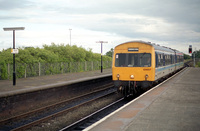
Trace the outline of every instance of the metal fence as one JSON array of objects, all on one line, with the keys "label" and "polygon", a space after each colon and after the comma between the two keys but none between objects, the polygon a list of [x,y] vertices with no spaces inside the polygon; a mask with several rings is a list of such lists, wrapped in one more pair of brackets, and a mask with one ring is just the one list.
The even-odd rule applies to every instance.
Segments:
[{"label": "metal fence", "polygon": [[[100,61],[88,61],[86,62],[77,62],[63,63],[65,62],[57,63],[39,63],[29,64],[17,63],[16,66],[16,72],[17,78],[25,78],[29,77],[40,76],[49,75],[66,73],[77,72],[91,71],[100,69],[101,63]],[[13,68],[13,64],[7,64],[1,65],[0,63],[0,80],[5,79],[12,79]],[[113,61],[103,61],[103,67],[104,69],[111,68],[112,62]]]}]

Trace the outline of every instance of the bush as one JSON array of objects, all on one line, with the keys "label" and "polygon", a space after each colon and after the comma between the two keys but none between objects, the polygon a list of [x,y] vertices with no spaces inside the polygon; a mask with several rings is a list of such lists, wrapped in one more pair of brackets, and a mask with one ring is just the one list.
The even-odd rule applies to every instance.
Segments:
[{"label": "bush", "polygon": [[[57,45],[53,43],[49,46],[50,45],[43,45],[43,48],[26,47],[20,48],[19,49],[19,54],[16,54],[16,68],[17,78],[21,78],[26,76],[38,76],[39,74],[44,75],[63,73],[72,72],[78,72],[86,70],[91,70],[100,69],[99,64],[101,60],[101,55],[97,53],[93,53],[91,49],[87,50],[82,47],[78,47],[75,45],[71,46],[69,45],[59,44]],[[7,49],[5,50],[0,51],[0,79],[8,79],[8,77],[12,77],[12,75],[9,76],[7,66],[9,64],[11,65],[10,70],[11,73],[12,71],[13,56],[10,51],[12,49]],[[108,56],[103,56],[103,61],[112,61],[112,58]],[[84,66],[86,61],[93,62],[87,66],[89,67]],[[38,63],[42,63],[41,64],[40,74],[38,66],[39,67]],[[103,63],[105,68],[110,64],[108,63]],[[67,68],[64,67],[67,66]],[[91,64],[91,69],[90,67]]]},{"label": "bush", "polygon": [[198,61],[197,66],[200,67],[200,62],[199,63]]},{"label": "bush", "polygon": [[5,62],[1,62],[0,65],[0,80],[5,79],[3,80],[8,79],[8,73],[7,75],[8,70],[7,72],[7,67]]}]

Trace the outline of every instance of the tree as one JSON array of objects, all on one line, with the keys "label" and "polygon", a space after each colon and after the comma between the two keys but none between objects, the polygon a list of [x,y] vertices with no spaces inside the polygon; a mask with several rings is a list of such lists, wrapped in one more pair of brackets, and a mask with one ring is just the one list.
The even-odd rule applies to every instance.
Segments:
[{"label": "tree", "polygon": [[112,57],[114,50],[112,47],[111,50],[106,53],[106,56]]},{"label": "tree", "polygon": [[3,79],[8,79],[7,71],[7,67],[5,62],[0,62],[0,80]]},{"label": "tree", "polygon": [[195,53],[195,58],[200,58],[200,49],[199,51],[194,51],[192,54],[192,56],[193,58]]},{"label": "tree", "polygon": [[[50,67],[51,68],[45,69],[47,74],[49,74],[58,70],[54,68],[52,63],[67,63],[74,62],[95,61],[101,61],[101,54],[95,53],[92,52],[92,48],[87,50],[82,47],[77,47],[76,45],[70,46],[71,45],[57,44],[53,43],[50,45],[43,45],[43,47],[44,48],[26,47],[19,48],[19,52],[16,56],[16,64],[17,76],[18,78],[22,77],[25,73],[25,68],[30,70],[32,76],[35,76],[36,73],[34,69],[36,63],[38,66],[38,62],[45,64],[50,65]],[[10,48],[5,50],[0,51],[0,79],[6,79],[9,77],[7,73],[8,69],[8,64],[12,64],[13,62],[13,55],[11,54],[11,50]],[[110,61],[112,60],[111,56],[112,56],[112,52],[111,55],[109,56],[103,56],[103,61]],[[113,49],[110,51],[113,52]]]},{"label": "tree", "polygon": [[190,56],[186,54],[184,54],[184,59],[191,59],[191,56]]}]

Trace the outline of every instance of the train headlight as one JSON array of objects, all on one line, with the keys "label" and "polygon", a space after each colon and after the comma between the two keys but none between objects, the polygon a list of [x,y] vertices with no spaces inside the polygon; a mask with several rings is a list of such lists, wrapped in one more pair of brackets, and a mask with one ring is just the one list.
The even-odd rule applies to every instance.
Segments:
[{"label": "train headlight", "polygon": [[130,75],[130,78],[133,79],[134,79],[134,75]]},{"label": "train headlight", "polygon": [[118,74],[115,76],[118,78],[121,76]]},{"label": "train headlight", "polygon": [[149,77],[146,73],[145,78],[146,81],[148,77]]}]

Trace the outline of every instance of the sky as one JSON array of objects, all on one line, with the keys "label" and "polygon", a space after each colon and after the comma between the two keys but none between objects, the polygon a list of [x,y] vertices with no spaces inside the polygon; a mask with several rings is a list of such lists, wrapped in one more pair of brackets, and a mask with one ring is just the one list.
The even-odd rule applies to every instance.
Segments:
[{"label": "sky", "polygon": [[16,48],[25,47],[38,47],[42,48],[44,44],[49,45],[52,43],[65,45],[70,44],[70,33],[71,35],[71,45],[77,45],[78,47],[82,47],[88,50],[91,49],[96,53],[101,53],[101,44],[96,41],[105,41],[109,43],[103,43],[103,55],[105,53],[119,44],[130,41],[139,40],[150,42],[175,49],[187,54],[189,45],[192,45],[193,49],[200,50],[200,0],[0,0],[0,51],[4,49],[12,48],[13,38],[11,31],[4,31],[3,28],[8,27],[25,27],[25,30],[17,31],[15,35],[16,44]]}]

